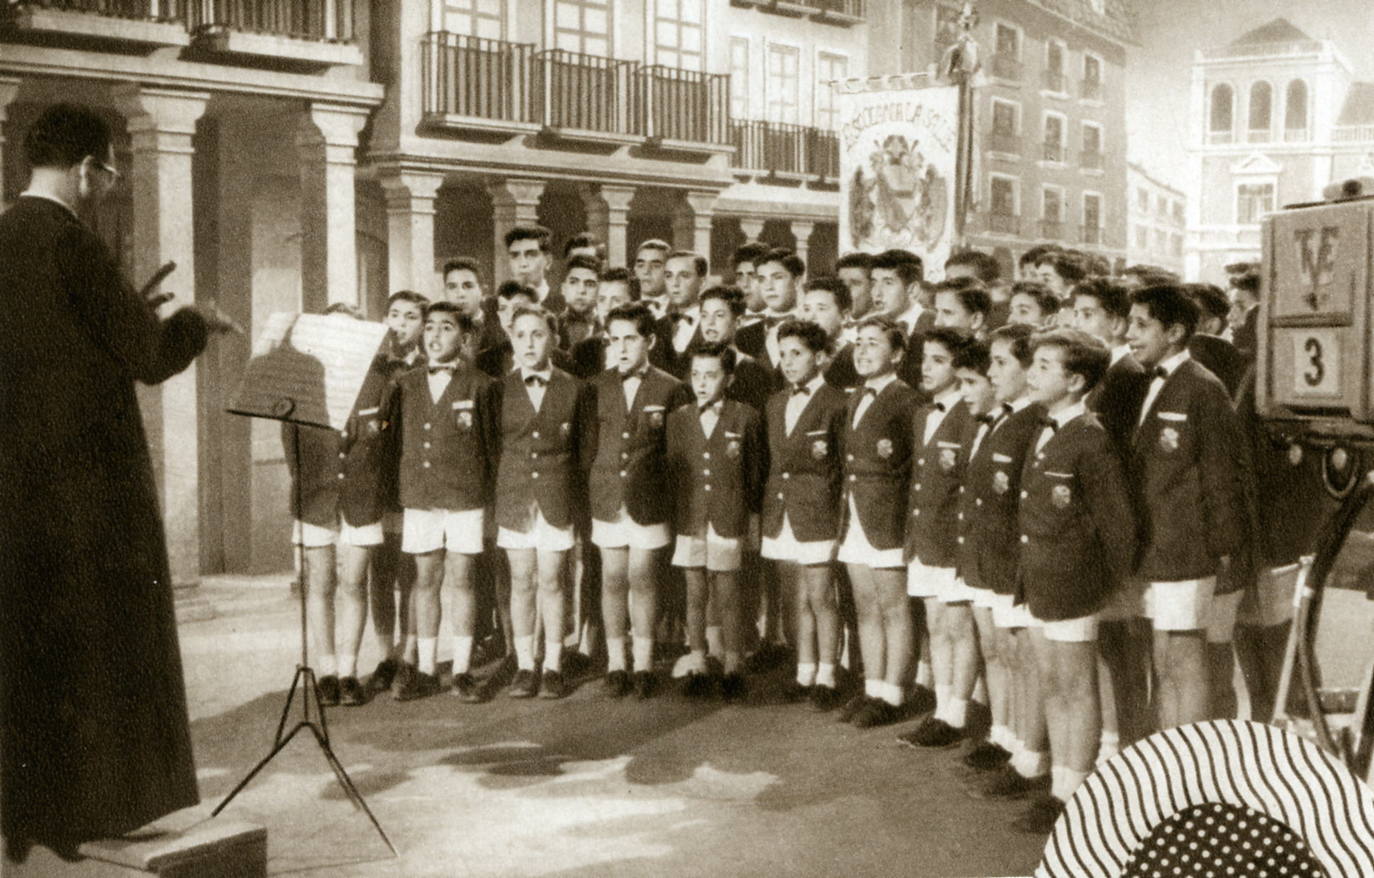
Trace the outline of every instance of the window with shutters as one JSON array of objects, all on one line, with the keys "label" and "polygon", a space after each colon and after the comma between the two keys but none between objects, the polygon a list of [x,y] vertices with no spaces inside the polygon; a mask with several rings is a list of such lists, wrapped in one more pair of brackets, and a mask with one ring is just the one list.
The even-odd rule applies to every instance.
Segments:
[{"label": "window with shutters", "polygon": [[795,124],[799,122],[799,65],[800,53],[798,48],[769,42],[767,49],[767,70],[766,87],[767,121]]}]

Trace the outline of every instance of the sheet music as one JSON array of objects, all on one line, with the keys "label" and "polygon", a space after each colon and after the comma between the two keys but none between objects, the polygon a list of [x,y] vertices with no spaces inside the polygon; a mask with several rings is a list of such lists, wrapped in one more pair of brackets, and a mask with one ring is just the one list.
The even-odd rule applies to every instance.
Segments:
[{"label": "sheet music", "polygon": [[383,324],[357,320],[344,314],[320,315],[281,312],[272,314],[256,344],[242,384],[227,410],[236,413],[343,429],[388,329]]}]

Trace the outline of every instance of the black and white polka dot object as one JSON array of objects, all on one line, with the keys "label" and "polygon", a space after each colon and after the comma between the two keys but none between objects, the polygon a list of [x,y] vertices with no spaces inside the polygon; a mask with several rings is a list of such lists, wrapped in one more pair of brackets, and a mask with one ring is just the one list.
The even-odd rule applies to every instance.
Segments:
[{"label": "black and white polka dot object", "polygon": [[[1185,725],[1147,737],[1099,766],[1072,796],[1049,839],[1036,875],[1115,878],[1122,875],[1205,876],[1209,869],[1192,861],[1219,825],[1206,820],[1246,820],[1247,838],[1234,829],[1240,849],[1221,853],[1239,857],[1241,862],[1223,862],[1217,878],[1268,875],[1324,875],[1357,878],[1374,877],[1374,795],[1347,767],[1311,743],[1283,730],[1257,723],[1229,720]],[[1262,838],[1286,841],[1284,858],[1245,859],[1247,841],[1253,846]],[[1169,868],[1149,865],[1165,855],[1170,856]],[[1227,831],[1222,847],[1229,846],[1231,831]],[[1221,804],[1221,812],[1206,808]]]},{"label": "black and white polka dot object", "polygon": [[1257,811],[1226,803],[1212,803],[1183,810],[1157,825],[1145,842],[1138,847],[1122,873],[1125,878],[1298,878],[1325,878],[1326,874],[1303,841],[1288,827]]}]

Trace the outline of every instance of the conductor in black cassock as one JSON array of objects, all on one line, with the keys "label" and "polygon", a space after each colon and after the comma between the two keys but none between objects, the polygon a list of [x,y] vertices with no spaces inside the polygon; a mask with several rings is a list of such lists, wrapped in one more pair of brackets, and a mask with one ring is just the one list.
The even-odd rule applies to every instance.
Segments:
[{"label": "conductor in black cassock", "polygon": [[33,171],[29,187],[0,219],[0,712],[0,824],[10,859],[22,859],[35,841],[68,855],[82,841],[120,835],[198,800],[165,542],[151,465],[133,382],[156,384],[184,370],[203,349],[209,334],[234,328],[223,317],[186,308],[161,321],[153,309],[164,297],[146,301],[122,276],[111,252],[76,213],[107,193],[117,180],[108,123],[82,106],[58,105],[46,110],[27,133],[23,150]]}]

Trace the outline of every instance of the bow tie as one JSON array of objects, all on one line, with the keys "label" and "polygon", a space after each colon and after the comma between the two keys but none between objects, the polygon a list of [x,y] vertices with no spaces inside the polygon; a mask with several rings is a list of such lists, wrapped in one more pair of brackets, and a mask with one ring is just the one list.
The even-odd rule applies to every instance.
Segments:
[{"label": "bow tie", "polygon": [[778,315],[766,315],[761,318],[760,322],[764,325],[766,329],[770,330],[782,323],[786,319],[786,316]]},{"label": "bow tie", "polygon": [[627,373],[625,372],[617,372],[619,379],[623,382],[634,379],[642,379],[643,375],[643,370],[636,370]]},{"label": "bow tie", "polygon": [[1163,366],[1157,366],[1151,371],[1152,378],[1165,379],[1166,381],[1170,374]]},{"label": "bow tie", "polygon": [[1052,418],[1047,417],[1041,419],[1040,423],[1042,427],[1047,428],[1052,432],[1056,432],[1059,426],[1057,422]]},{"label": "bow tie", "polygon": [[976,416],[976,421],[981,424],[992,425],[998,418],[998,416],[991,413],[986,413]]},{"label": "bow tie", "polygon": [[673,312],[667,315],[671,321],[675,326],[682,321],[686,321],[690,323],[695,323],[695,318],[690,312]]},{"label": "bow tie", "polygon": [[878,393],[877,389],[876,389],[871,386],[865,385],[862,389],[861,396],[871,396],[875,397]]},{"label": "bow tie", "polygon": [[937,411],[943,413],[947,411],[946,405],[942,402],[933,402],[933,408]]},{"label": "bow tie", "polygon": [[791,396],[806,394],[809,392],[809,388],[805,385],[800,384],[792,385],[791,392]]},{"label": "bow tie", "polygon": [[723,400],[717,400],[717,401],[698,406],[699,412],[700,414],[704,414],[709,411],[713,411],[718,415],[723,405]]},{"label": "bow tie", "polygon": [[441,372],[447,372],[451,374],[455,371],[457,364],[454,362],[448,362],[446,363],[433,363],[428,366],[428,373],[432,375]]},{"label": "bow tie", "polygon": [[524,383],[528,386],[546,386],[549,382],[549,377],[545,375],[537,373],[532,373],[524,377]]}]

